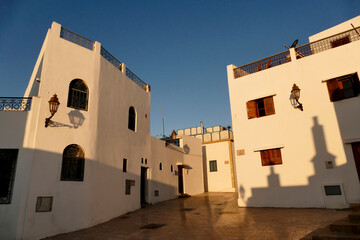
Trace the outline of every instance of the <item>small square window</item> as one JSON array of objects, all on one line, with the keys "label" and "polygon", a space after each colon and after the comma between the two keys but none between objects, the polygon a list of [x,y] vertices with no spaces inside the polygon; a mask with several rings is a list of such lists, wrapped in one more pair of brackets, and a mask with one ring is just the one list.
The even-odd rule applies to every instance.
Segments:
[{"label": "small square window", "polygon": [[275,114],[275,110],[274,106],[273,97],[271,96],[272,97],[268,97],[250,101],[249,101],[245,104],[247,105],[248,119],[255,118],[257,118],[270,115]]},{"label": "small square window", "polygon": [[278,149],[274,149],[264,150],[260,151],[262,166],[266,166],[282,164],[282,158],[280,148],[276,148]]},{"label": "small square window", "polygon": [[215,160],[211,160],[210,162],[209,160],[209,164],[210,168],[209,166],[210,172],[216,172],[217,170],[217,161]]}]

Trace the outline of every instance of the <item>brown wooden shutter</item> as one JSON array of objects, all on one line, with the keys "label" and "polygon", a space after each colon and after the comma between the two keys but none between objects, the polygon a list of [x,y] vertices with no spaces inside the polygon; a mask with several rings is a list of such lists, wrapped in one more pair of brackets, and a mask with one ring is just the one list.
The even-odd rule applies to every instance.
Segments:
[{"label": "brown wooden shutter", "polygon": [[281,151],[280,149],[274,149],[275,156],[274,163],[275,164],[282,164],[282,160]]},{"label": "brown wooden shutter", "polygon": [[339,100],[339,96],[337,96],[339,91],[340,91],[339,85],[337,79],[335,79],[327,81],[327,85],[330,99],[331,102],[338,100]]},{"label": "brown wooden shutter", "polygon": [[266,152],[268,151],[264,150],[262,151],[260,151],[261,158],[262,166],[267,166],[268,165],[267,154]]},{"label": "brown wooden shutter", "polygon": [[248,116],[248,119],[255,118],[257,117],[256,102],[254,101],[250,101],[246,103]]},{"label": "brown wooden shutter", "polygon": [[266,115],[270,115],[275,114],[274,104],[273,101],[273,97],[266,97],[268,98],[264,98],[264,102],[265,110]]}]

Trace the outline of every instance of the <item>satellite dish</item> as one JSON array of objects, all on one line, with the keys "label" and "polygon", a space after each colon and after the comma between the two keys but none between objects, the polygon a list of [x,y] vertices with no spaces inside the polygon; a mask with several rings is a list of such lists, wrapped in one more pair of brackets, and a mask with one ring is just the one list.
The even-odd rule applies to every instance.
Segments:
[{"label": "satellite dish", "polygon": [[298,42],[298,39],[296,39],[292,44],[290,47],[291,48],[297,47],[296,46]]},{"label": "satellite dish", "polygon": [[285,43],[284,47],[288,49],[296,47],[297,43],[298,43],[298,39],[296,39],[289,48]]}]

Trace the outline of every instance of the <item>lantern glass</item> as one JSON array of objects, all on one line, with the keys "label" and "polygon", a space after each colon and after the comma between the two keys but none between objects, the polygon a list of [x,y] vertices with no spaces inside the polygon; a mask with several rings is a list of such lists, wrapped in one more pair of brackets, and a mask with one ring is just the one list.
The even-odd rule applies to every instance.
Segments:
[{"label": "lantern glass", "polygon": [[54,94],[53,98],[52,96],[49,102],[49,109],[51,114],[54,115],[57,111],[60,104],[59,102],[56,94]]},{"label": "lantern glass", "polygon": [[294,84],[291,92],[294,99],[298,100],[300,97],[300,91],[299,87],[295,84]]}]

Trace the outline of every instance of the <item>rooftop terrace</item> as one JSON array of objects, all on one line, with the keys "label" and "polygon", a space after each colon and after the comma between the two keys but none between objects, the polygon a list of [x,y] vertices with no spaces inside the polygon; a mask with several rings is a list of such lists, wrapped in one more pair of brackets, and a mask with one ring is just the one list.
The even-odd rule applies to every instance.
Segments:
[{"label": "rooftop terrace", "polygon": [[[332,36],[297,47],[295,47],[296,59],[302,58],[322,52],[336,47],[350,43],[354,41],[360,40],[360,27],[345,31]],[[266,70],[273,67],[287,63],[292,61],[289,50],[277,54],[245,65],[233,69],[234,73],[234,78],[238,78],[261,71]]]}]

